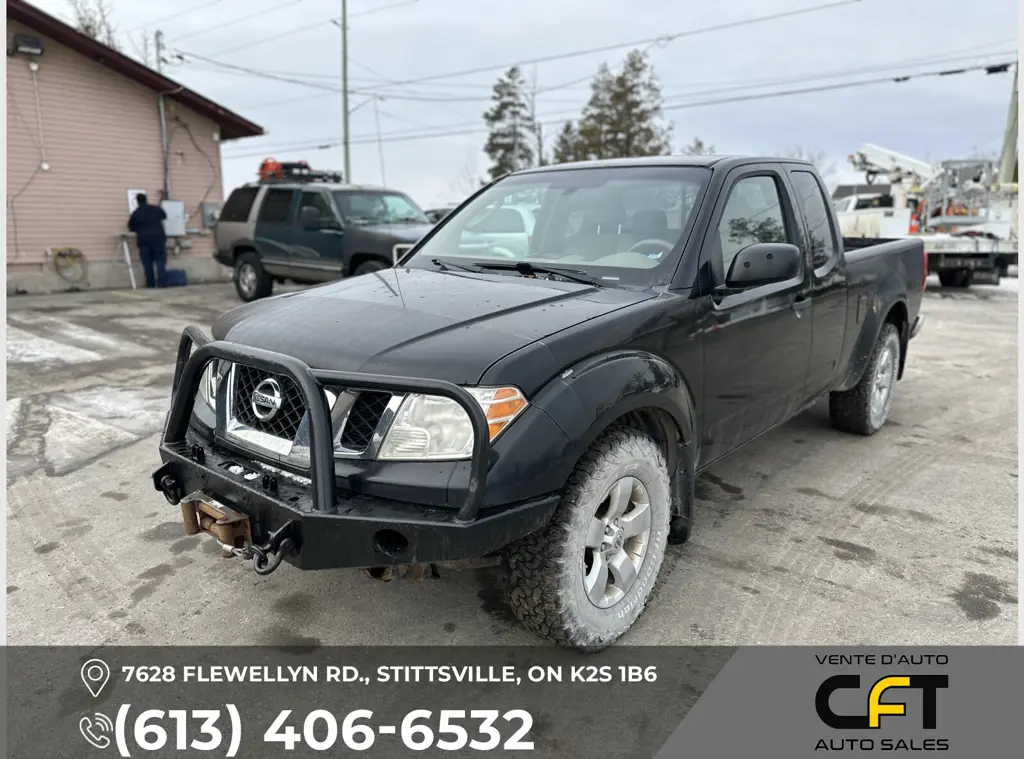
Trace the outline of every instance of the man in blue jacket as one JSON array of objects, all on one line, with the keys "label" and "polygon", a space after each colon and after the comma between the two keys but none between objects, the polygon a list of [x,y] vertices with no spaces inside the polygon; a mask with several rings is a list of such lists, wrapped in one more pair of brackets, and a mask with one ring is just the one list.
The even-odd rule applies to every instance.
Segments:
[{"label": "man in blue jacket", "polygon": [[162,223],[166,218],[166,214],[160,206],[149,205],[146,194],[140,193],[136,196],[137,207],[128,220],[128,229],[136,235],[147,288],[162,287],[165,281],[166,259],[166,234]]}]

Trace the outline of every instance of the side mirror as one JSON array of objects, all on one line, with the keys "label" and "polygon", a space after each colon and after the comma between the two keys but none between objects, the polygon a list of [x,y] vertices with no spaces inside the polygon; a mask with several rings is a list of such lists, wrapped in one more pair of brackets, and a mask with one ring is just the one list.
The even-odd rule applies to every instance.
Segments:
[{"label": "side mirror", "polygon": [[730,288],[745,288],[776,283],[791,279],[799,275],[802,256],[800,249],[794,245],[783,243],[756,243],[740,250],[735,257],[726,276],[726,286]]},{"label": "side mirror", "polygon": [[321,214],[319,210],[311,206],[303,206],[300,211],[300,217],[302,225],[305,229],[311,230],[321,228]]}]

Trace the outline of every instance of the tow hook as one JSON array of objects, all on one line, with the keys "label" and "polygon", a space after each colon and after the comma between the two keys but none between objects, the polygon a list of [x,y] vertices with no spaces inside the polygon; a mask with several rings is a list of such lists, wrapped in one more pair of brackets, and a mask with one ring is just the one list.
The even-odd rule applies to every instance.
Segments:
[{"label": "tow hook", "polygon": [[267,552],[262,547],[252,546],[253,558],[253,568],[256,574],[262,576],[268,575],[275,571],[280,565],[285,555],[294,551],[295,545],[293,541],[289,538],[285,538],[280,543],[275,552]]},{"label": "tow hook", "polygon": [[264,545],[258,546],[254,544],[247,546],[247,550],[252,553],[253,569],[257,575],[264,576],[271,574],[279,567],[285,556],[295,552],[296,545],[292,538],[285,535],[292,530],[293,524],[290,520],[273,533]]}]

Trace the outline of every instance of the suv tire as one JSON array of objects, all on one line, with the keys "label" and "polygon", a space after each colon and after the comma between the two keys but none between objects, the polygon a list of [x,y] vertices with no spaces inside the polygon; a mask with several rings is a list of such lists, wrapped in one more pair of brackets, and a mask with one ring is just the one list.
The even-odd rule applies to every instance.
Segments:
[{"label": "suv tire", "polygon": [[389,265],[379,260],[372,259],[363,262],[355,269],[352,276],[358,276],[390,268]]},{"label": "suv tire", "polygon": [[273,286],[273,279],[263,269],[258,255],[254,252],[247,252],[238,257],[235,262],[234,271],[234,280],[236,292],[242,301],[249,302],[269,296],[272,292]]},{"label": "suv tire", "polygon": [[888,322],[883,325],[864,373],[857,385],[848,391],[831,393],[829,397],[829,410],[832,424],[837,430],[868,436],[872,435],[883,426],[891,409],[892,397],[899,370],[901,349],[899,333],[895,325]]},{"label": "suv tire", "polygon": [[633,428],[617,427],[603,434],[584,455],[571,476],[549,526],[516,542],[505,550],[506,601],[520,621],[535,633],[565,647],[600,650],[623,635],[641,614],[655,584],[665,553],[670,521],[670,478],[662,449],[653,439]]}]

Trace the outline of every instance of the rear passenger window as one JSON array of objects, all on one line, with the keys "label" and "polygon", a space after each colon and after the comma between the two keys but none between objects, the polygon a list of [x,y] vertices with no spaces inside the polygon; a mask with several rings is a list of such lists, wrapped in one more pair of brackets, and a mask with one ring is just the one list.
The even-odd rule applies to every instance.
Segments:
[{"label": "rear passenger window", "polygon": [[266,223],[288,223],[289,215],[294,191],[281,189],[271,189],[267,193],[260,210],[258,221]]},{"label": "rear passenger window", "polygon": [[788,241],[779,190],[775,180],[769,176],[758,176],[741,179],[731,189],[718,229],[718,234],[723,266],[723,275],[727,275],[734,259],[740,250],[756,243],[784,243]]},{"label": "rear passenger window", "polygon": [[813,266],[816,270],[828,263],[837,253],[833,228],[825,197],[815,175],[806,171],[793,171],[791,177],[794,187],[806,219],[813,261]]},{"label": "rear passenger window", "polygon": [[247,222],[253,202],[258,194],[258,187],[243,187],[233,191],[226,202],[219,217],[219,221],[232,222]]}]

